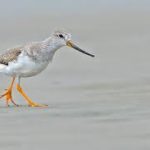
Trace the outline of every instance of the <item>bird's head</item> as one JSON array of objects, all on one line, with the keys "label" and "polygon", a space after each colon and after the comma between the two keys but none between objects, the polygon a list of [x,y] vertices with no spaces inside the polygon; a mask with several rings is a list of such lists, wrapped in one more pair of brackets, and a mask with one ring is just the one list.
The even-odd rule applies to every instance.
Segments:
[{"label": "bird's head", "polygon": [[56,40],[58,45],[59,44],[60,47],[65,46],[67,46],[75,49],[76,50],[81,52],[92,57],[96,57],[94,55],[87,52],[83,50],[73,43],[71,39],[71,34],[69,33],[67,33],[63,31],[56,31],[51,35],[55,38],[55,42]]}]

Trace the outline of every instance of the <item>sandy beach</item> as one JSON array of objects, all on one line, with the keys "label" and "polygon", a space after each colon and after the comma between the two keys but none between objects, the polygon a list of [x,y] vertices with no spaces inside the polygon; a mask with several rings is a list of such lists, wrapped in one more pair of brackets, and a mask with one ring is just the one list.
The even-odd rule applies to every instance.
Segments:
[{"label": "sandy beach", "polygon": [[[96,58],[91,58],[78,52],[66,47],[59,50],[56,54],[53,61],[44,72],[35,77],[22,79],[22,85],[24,89],[33,100],[37,102],[50,105],[48,108],[32,108],[28,107],[23,99],[14,88],[13,96],[16,102],[22,106],[17,108],[13,106],[6,108],[4,99],[0,101],[0,149],[5,150],[24,150],[28,149],[37,150],[60,150],[58,149],[67,150],[101,150],[150,150],[150,98],[150,61],[149,57],[150,53],[150,46],[149,42],[150,36],[150,32],[149,28],[150,22],[149,17],[150,11],[142,9],[147,6],[138,4],[137,8],[133,10],[124,8],[117,6],[117,9],[112,6],[110,10],[102,9],[99,2],[97,7],[96,0],[89,12],[90,2],[85,7],[83,0],[80,6],[71,6],[75,9],[68,15],[67,8],[70,13],[71,2],[67,5],[65,10],[55,14],[56,3],[51,11],[47,7],[48,2],[42,5],[38,4],[34,11],[30,11],[34,6],[34,1],[30,7],[27,2],[18,5],[13,4],[11,9],[4,16],[5,4],[0,11],[0,18],[1,22],[0,31],[0,49],[2,50],[26,43],[32,41],[40,41],[49,36],[54,29],[59,28],[64,28],[72,33],[73,39],[80,47],[96,55]],[[3,75],[0,76],[0,94],[6,89],[10,82],[10,78]],[[25,8],[29,6],[29,11],[22,9],[26,3]],[[79,7],[79,12],[74,8]],[[64,7],[63,3],[59,8]],[[66,4],[67,0],[63,0]],[[20,14],[16,12],[20,10]]]}]

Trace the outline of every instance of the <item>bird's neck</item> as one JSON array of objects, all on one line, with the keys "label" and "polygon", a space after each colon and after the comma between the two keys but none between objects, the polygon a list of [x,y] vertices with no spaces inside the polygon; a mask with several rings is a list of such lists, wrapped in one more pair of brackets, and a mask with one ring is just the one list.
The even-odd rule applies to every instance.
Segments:
[{"label": "bird's neck", "polygon": [[62,47],[62,46],[58,41],[51,37],[48,38],[43,41],[44,46],[46,47],[48,51],[55,52],[57,52],[55,51]]},{"label": "bird's neck", "polygon": [[51,38],[48,38],[43,41],[42,42],[42,46],[44,51],[46,51],[47,59],[51,61],[52,61],[54,55],[57,50],[62,47],[59,43],[56,42],[56,40],[50,37]]}]

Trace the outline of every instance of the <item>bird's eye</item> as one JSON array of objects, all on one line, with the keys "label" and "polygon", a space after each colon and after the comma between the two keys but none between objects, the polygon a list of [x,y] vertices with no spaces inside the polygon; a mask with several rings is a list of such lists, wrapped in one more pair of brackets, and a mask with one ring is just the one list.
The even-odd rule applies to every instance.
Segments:
[{"label": "bird's eye", "polygon": [[65,37],[61,34],[57,35],[61,38],[63,38]]}]

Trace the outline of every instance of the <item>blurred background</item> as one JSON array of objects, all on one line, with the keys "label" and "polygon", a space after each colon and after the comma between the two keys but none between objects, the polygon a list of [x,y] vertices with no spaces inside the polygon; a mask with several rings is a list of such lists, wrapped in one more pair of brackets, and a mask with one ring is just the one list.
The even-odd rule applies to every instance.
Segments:
[{"label": "blurred background", "polygon": [[[91,58],[78,52],[66,47],[60,49],[56,54],[53,61],[44,72],[37,76],[30,78],[22,79],[22,85],[30,97],[36,102],[49,104],[49,108],[45,109],[36,109],[27,107],[21,96],[14,90],[13,94],[15,101],[22,106],[19,108],[11,107],[6,109],[4,101],[0,101],[0,147],[4,149],[25,149],[29,148],[36,149],[51,149],[55,150],[60,149],[92,149],[97,150],[101,149],[105,150],[150,149],[150,142],[149,144],[150,135],[150,61],[149,57],[150,53],[150,47],[149,43],[150,35],[150,0],[77,0],[76,1],[70,0],[53,1],[47,0],[6,0],[4,1],[0,0],[0,49],[3,50],[27,43],[33,41],[40,41],[48,37],[56,29],[64,29],[72,34],[73,41],[82,48],[89,52],[95,54],[96,58]],[[10,83],[10,78],[1,74],[0,85],[1,94],[6,87]]]}]

